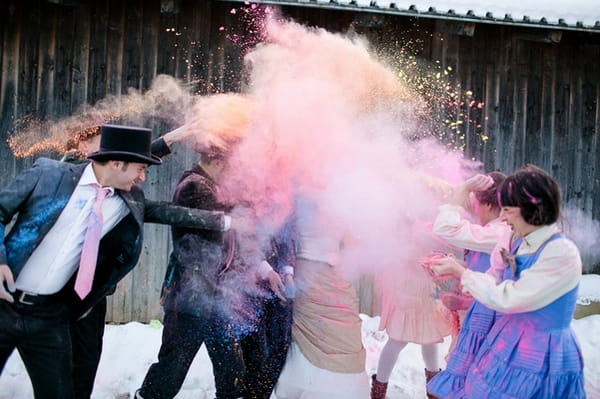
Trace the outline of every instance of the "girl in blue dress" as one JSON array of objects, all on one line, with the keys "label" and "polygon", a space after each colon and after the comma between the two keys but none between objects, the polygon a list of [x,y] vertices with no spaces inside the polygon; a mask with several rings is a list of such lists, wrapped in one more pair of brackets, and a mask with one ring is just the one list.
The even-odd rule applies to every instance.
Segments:
[{"label": "girl in blue dress", "polygon": [[[486,175],[477,175],[467,180],[454,196],[449,203],[441,206],[433,227],[433,232],[448,243],[465,250],[464,260],[468,269],[479,272],[486,272],[490,266],[490,256],[499,240],[509,232],[508,226],[499,219],[500,209],[498,202],[497,189],[504,180],[506,176],[499,172],[492,172]],[[431,398],[462,398],[468,371],[497,316],[497,312],[469,296],[458,296],[451,302],[451,297],[442,295],[442,302],[451,309],[461,314],[461,309],[467,309],[461,323],[460,331],[454,342],[455,346],[450,349],[446,368],[431,379],[427,385],[427,391]],[[479,223],[470,222],[466,217],[463,205],[471,196],[473,214],[479,217]]]},{"label": "girl in blue dress", "polygon": [[575,245],[563,235],[556,224],[560,214],[561,197],[559,185],[546,172],[529,164],[507,178],[499,188],[499,198],[501,206],[501,217],[513,230],[511,239],[500,242],[494,251],[504,258],[504,275],[509,278],[497,284],[491,273],[480,273],[465,269],[457,260],[449,258],[438,262],[431,269],[438,275],[452,275],[461,279],[463,290],[488,307],[504,314],[492,327],[468,372],[462,397],[467,399],[482,398],[520,399],[585,398],[582,355],[570,324],[573,316],[582,267],[579,253]]}]

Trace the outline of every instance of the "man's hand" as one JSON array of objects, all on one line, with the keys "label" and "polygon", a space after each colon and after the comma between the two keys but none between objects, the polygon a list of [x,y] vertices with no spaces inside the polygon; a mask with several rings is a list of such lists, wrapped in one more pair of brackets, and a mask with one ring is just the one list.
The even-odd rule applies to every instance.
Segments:
[{"label": "man's hand", "polygon": [[0,266],[0,298],[7,301],[12,303],[14,300],[11,294],[15,291],[14,277],[10,268],[5,263]]}]

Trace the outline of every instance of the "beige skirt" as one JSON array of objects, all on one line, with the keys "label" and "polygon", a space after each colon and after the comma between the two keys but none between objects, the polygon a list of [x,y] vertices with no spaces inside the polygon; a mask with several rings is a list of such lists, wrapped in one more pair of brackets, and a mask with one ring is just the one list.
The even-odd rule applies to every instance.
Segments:
[{"label": "beige skirt", "polygon": [[325,263],[298,258],[295,270],[295,279],[297,290],[294,306],[292,336],[302,353],[311,363],[320,368],[341,373],[364,373],[366,352],[362,344],[361,333],[361,321],[358,310],[358,300],[355,288],[351,283],[343,278],[336,268]]}]

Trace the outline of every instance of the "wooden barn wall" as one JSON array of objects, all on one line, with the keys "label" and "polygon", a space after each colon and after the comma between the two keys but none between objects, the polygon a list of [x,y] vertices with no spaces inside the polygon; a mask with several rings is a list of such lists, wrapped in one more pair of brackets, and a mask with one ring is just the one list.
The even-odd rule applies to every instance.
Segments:
[{"label": "wooden barn wall", "polygon": [[[342,32],[351,30],[366,36],[375,48],[392,53],[408,42],[420,62],[452,71],[448,78],[461,94],[472,91],[472,100],[486,104],[481,108],[464,105],[453,112],[454,118],[465,120],[459,131],[467,155],[483,162],[487,170],[498,169],[509,173],[525,163],[534,163],[551,172],[562,184],[566,200],[600,220],[600,184],[597,173],[600,167],[598,132],[600,121],[598,102],[600,95],[600,34],[564,31],[559,43],[552,43],[551,31],[478,24],[472,36],[464,35],[461,24],[442,24],[433,20],[328,10],[305,7],[287,7],[282,12],[300,22]],[[243,35],[243,21],[229,10],[242,4],[217,1],[165,0],[91,1],[63,0],[47,1],[16,0],[0,2],[0,185],[5,185],[20,171],[32,164],[34,158],[18,159],[12,155],[6,143],[18,120],[29,115],[39,119],[65,117],[73,114],[83,104],[93,104],[107,96],[126,93],[128,89],[146,90],[158,74],[169,74],[189,84],[193,92],[199,94],[240,89],[242,50],[228,39],[220,27]],[[119,285],[116,292],[109,300],[108,322],[123,322],[134,320],[147,321],[161,316],[158,297],[171,245],[167,226],[147,225],[141,262]],[[144,188],[149,198],[167,201],[180,174],[195,158],[191,152],[175,146],[175,151],[160,168],[152,168]],[[362,280],[363,311],[371,311],[370,286]],[[168,128],[163,123],[150,121],[156,135]]]}]

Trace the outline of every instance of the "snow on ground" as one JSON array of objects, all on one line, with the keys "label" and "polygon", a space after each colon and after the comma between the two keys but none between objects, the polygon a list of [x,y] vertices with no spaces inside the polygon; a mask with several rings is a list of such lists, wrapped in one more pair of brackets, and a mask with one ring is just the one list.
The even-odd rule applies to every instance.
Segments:
[{"label": "snow on ground", "polygon": [[[143,324],[135,322],[122,325],[107,325],[104,343],[104,349],[92,399],[122,399],[131,398],[134,392],[140,385],[150,364],[154,362],[160,345],[162,327],[159,323]],[[410,398],[425,399],[423,365],[419,346],[410,343],[400,355],[391,378],[387,397],[391,399]],[[572,322],[572,326],[579,340],[584,355],[586,380],[586,391],[589,399],[600,399],[600,320],[600,315],[592,315]],[[175,399],[212,399],[214,394],[214,385],[212,375],[212,368],[206,351],[203,346],[192,365],[181,391]],[[9,360],[0,379],[0,399],[29,399],[33,397],[30,383],[19,356],[15,352]],[[377,331],[378,319],[361,314],[363,321],[363,341],[367,350],[367,371],[370,375],[375,371],[380,351],[387,338],[385,332]],[[440,353],[445,354],[450,343],[447,339],[442,345]]]}]

